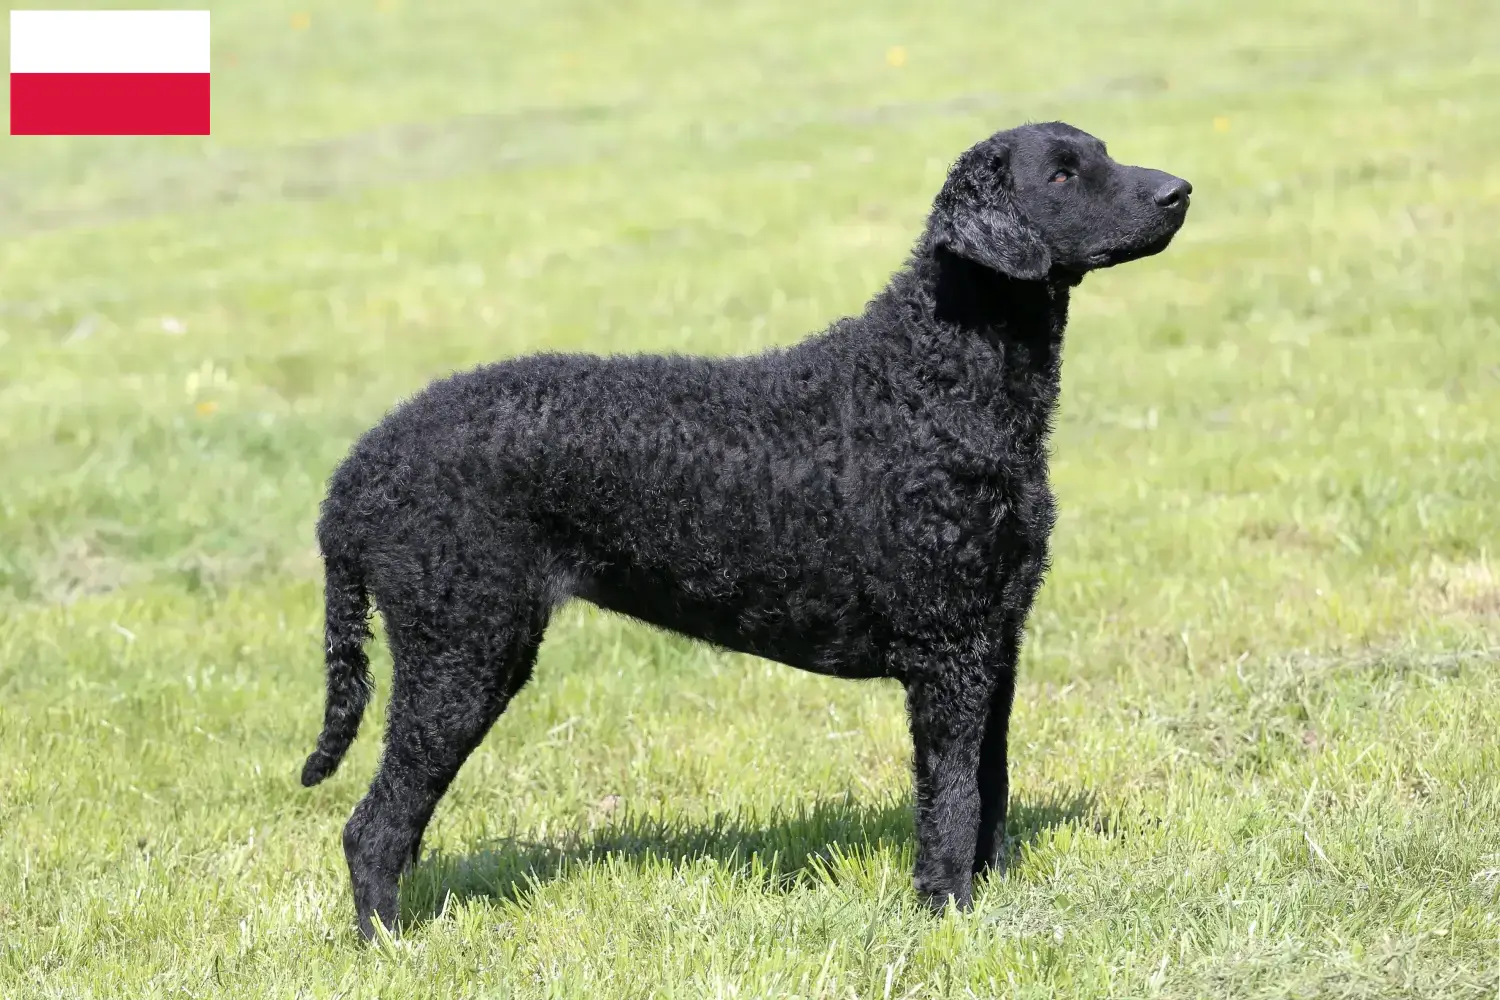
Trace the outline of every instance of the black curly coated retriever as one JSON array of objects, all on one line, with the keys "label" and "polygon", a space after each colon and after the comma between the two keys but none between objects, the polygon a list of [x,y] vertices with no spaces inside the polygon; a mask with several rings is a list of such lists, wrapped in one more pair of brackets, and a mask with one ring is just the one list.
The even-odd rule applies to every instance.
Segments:
[{"label": "black curly coated retriever", "polygon": [[371,597],[384,617],[395,666],[384,753],[377,776],[343,831],[361,932],[396,925],[398,873],[415,858],[432,811],[469,754],[530,676],[550,613],[573,597],[691,636],[830,676],[897,679],[904,685],[915,752],[916,890],[934,907],[971,905],[973,874],[1001,863],[1007,802],[1007,731],[1024,622],[1043,577],[1054,513],[1046,456],[1070,291],[1086,272],[1161,252],[1185,220],[1191,186],[1174,175],[1113,162],[1100,140],[1059,122],[1002,131],[965,151],[951,170],[910,259],[863,311],[792,347],[740,358],[538,355],[486,366],[436,382],[363,436],[333,476],[317,531],[326,570],[327,707],[324,729],[301,777],[310,787],[334,771],[355,736],[371,687],[364,653]]}]

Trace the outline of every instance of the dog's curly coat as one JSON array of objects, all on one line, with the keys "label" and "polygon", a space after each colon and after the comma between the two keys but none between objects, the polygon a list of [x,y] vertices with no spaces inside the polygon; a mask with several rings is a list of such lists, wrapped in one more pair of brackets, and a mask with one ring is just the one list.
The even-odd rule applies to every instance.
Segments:
[{"label": "dog's curly coat", "polygon": [[425,825],[459,768],[530,675],[550,612],[572,596],[705,640],[829,675],[896,678],[905,685],[914,745],[918,891],[934,906],[970,904],[973,873],[1001,862],[1007,800],[1006,737],[1024,621],[1043,576],[1054,513],[1045,460],[1070,290],[1086,271],[1161,251],[1184,220],[1191,186],[1165,173],[1115,164],[1099,141],[1060,122],[1003,131],[967,151],[952,169],[910,260],[862,313],[792,347],[743,358],[531,356],[439,380],[365,434],[333,476],[317,532],[326,568],[327,707],[324,729],[301,777],[310,786],[334,771],[355,736],[370,690],[364,646],[371,597],[384,617],[395,666],[384,754],[377,776],[343,833],[361,932],[396,924],[398,873],[417,857]]}]

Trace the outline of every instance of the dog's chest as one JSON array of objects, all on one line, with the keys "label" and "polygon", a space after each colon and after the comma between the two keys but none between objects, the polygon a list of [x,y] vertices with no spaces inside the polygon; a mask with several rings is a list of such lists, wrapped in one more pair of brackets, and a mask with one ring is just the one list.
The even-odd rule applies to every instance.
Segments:
[{"label": "dog's chest", "polygon": [[965,396],[928,409],[925,420],[914,426],[905,447],[904,487],[890,502],[900,513],[886,551],[902,550],[901,562],[909,566],[921,589],[945,595],[957,603],[976,607],[1001,598],[1007,606],[1029,598],[1041,581],[1056,506],[1048,478],[1047,439],[1056,393],[1054,371],[1003,372]]}]

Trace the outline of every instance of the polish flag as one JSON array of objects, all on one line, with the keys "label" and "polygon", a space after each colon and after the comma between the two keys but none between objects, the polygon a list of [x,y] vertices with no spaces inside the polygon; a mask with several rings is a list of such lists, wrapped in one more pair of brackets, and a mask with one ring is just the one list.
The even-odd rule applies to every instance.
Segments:
[{"label": "polish flag", "polygon": [[10,11],[10,134],[15,135],[208,135],[210,130],[210,16],[208,11]]}]

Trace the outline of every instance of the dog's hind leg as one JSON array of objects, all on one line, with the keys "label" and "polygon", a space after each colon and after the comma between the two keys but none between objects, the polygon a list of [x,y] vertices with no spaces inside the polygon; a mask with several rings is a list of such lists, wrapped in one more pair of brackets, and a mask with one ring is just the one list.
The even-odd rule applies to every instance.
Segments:
[{"label": "dog's hind leg", "polygon": [[343,840],[353,887],[359,930],[367,939],[373,935],[375,919],[394,932],[398,916],[398,880],[402,869],[417,859],[423,834],[437,804],[468,757],[532,672],[546,617],[538,608],[516,609],[514,601],[482,601],[476,597],[467,612],[435,619],[384,609],[394,662],[394,682],[381,765],[367,795],[358,805],[345,828]]},{"label": "dog's hind leg", "polygon": [[[531,678],[535,664],[539,642],[520,641],[510,654],[505,654],[504,673],[499,707],[494,710],[491,725],[504,711],[514,697]],[[420,862],[422,839],[435,807],[435,803],[418,825],[417,837],[412,845],[408,865],[412,868]],[[539,625],[537,634],[539,640],[541,627]]]}]

